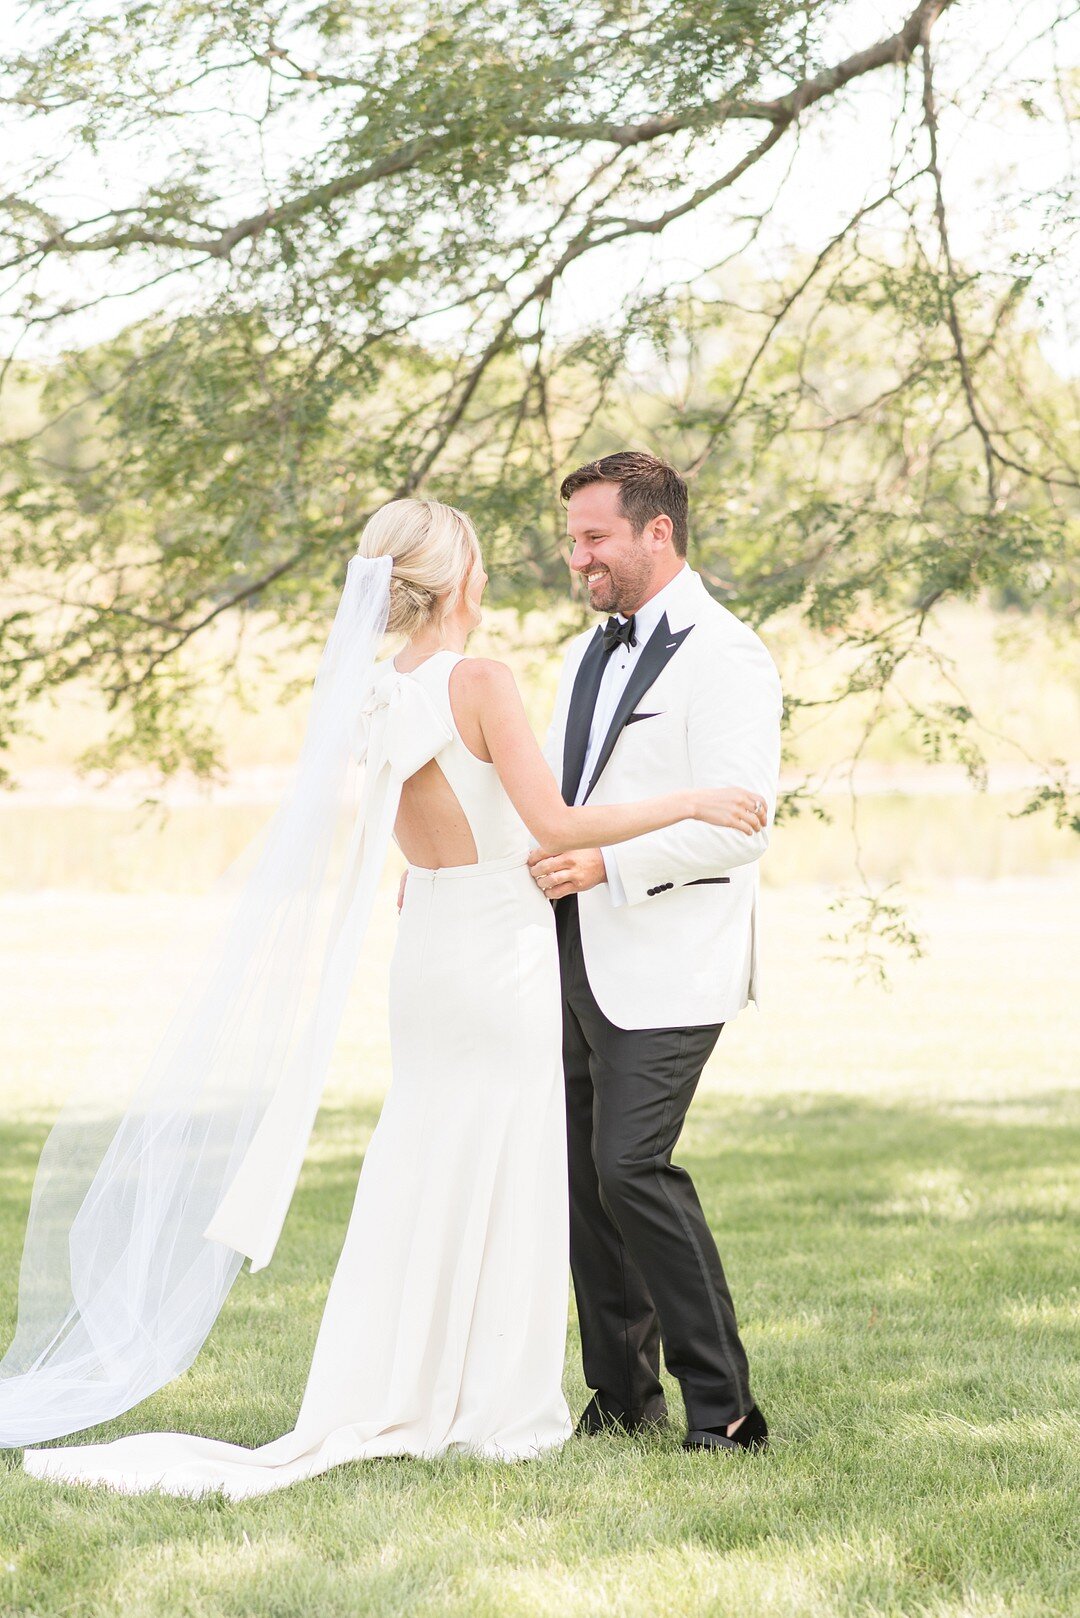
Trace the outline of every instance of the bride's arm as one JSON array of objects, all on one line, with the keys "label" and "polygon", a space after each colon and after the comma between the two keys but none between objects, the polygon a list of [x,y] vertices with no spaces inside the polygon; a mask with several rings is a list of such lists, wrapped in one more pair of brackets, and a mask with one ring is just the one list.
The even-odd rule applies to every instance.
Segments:
[{"label": "bride's arm", "polygon": [[470,659],[458,664],[453,673],[453,703],[459,728],[477,729],[505,790],[533,838],[548,854],[614,844],[691,819],[732,827],[750,835],[761,829],[754,795],[739,788],[685,789],[650,799],[618,805],[570,807],[564,801],[528,721],[515,680],[508,667],[492,660]]}]

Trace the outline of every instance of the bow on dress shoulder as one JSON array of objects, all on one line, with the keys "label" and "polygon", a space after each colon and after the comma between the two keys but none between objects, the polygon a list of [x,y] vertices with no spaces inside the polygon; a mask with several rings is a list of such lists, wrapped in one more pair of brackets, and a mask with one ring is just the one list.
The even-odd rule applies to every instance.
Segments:
[{"label": "bow on dress shoulder", "polygon": [[359,762],[374,761],[376,769],[385,766],[402,784],[438,754],[452,740],[452,733],[425,688],[409,674],[404,674],[391,667],[375,675],[361,703],[359,732],[354,753]]}]

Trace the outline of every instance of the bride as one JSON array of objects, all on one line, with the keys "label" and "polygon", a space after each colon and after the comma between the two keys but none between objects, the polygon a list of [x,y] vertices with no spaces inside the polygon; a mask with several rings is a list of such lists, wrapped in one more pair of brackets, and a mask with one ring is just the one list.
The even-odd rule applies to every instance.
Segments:
[{"label": "bride", "polygon": [[[758,828],[753,796],[737,788],[683,791],[619,806],[567,807],[532,734],[510,669],[463,653],[487,582],[474,529],[466,515],[437,501],[397,500],[377,511],[365,527],[321,664],[296,783],[278,814],[237,916],[115,1130],[88,1157],[85,1119],[60,1120],[41,1157],[22,1269],[18,1333],[0,1369],[0,1443],[23,1446],[76,1431],[128,1408],[192,1363],[246,1254],[255,1270],[268,1262],[292,1193],[391,833],[409,862],[389,990],[393,1081],[366,1157],[294,1430],[255,1449],[179,1433],[142,1433],[104,1444],[25,1449],[25,1469],[41,1478],[194,1495],[218,1489],[233,1499],[269,1492],[360,1457],[466,1451],[509,1461],[562,1445],[572,1429],[561,1386],[567,1304],[568,1239],[558,960],[552,911],[526,869],[532,843],[554,852],[615,843],[691,818],[750,832]],[[325,882],[347,769],[360,758],[365,781],[332,915],[324,928],[314,894]],[[376,661],[385,629],[405,637],[396,659]]]}]

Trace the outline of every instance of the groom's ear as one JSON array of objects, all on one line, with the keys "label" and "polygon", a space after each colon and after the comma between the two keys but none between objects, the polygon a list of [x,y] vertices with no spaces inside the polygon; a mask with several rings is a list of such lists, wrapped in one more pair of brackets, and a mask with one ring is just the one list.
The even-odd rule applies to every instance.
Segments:
[{"label": "groom's ear", "polygon": [[644,534],[646,541],[654,551],[661,551],[669,546],[673,546],[674,534],[674,526],[671,518],[665,513],[660,513],[646,524]]}]

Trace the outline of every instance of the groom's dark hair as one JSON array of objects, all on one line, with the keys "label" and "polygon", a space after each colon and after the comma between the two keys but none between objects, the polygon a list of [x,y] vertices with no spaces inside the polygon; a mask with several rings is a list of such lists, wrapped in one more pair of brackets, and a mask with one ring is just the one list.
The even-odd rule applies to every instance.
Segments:
[{"label": "groom's dark hair", "polygon": [[655,456],[643,451],[624,451],[609,455],[583,465],[564,478],[560,487],[560,495],[564,502],[580,489],[594,483],[610,481],[619,485],[619,504],[622,515],[630,521],[635,533],[641,533],[647,523],[662,513],[670,518],[673,526],[673,545],[677,555],[686,556],[688,540],[688,489],[684,480],[675,469]]}]

